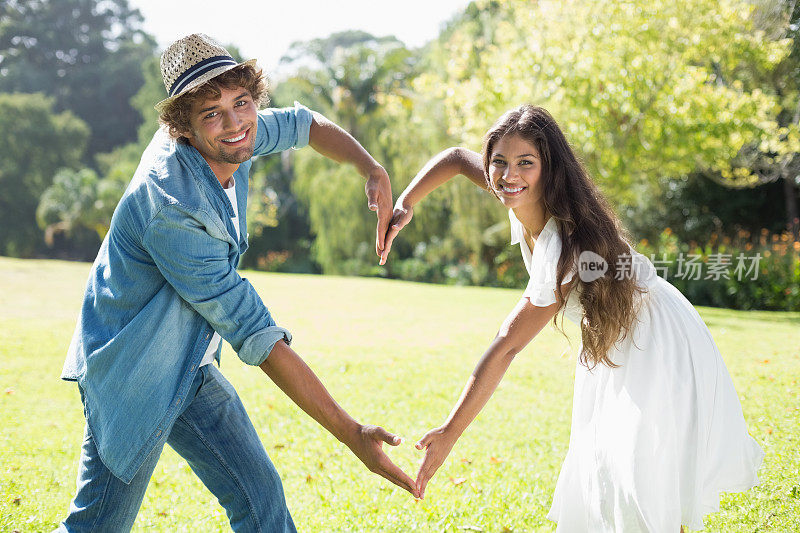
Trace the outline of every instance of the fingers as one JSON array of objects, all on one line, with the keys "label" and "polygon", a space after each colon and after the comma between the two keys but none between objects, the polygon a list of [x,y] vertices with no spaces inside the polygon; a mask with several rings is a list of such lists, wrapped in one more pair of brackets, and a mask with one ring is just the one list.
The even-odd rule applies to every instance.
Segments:
[{"label": "fingers", "polygon": [[402,438],[389,432],[382,427],[376,426],[371,433],[374,439],[376,438],[393,446],[397,446],[402,442]]},{"label": "fingers", "polygon": [[376,473],[380,475],[398,486],[406,490],[416,498],[420,498],[415,481],[398,467],[384,454],[383,456],[383,460],[379,462],[379,466]]},{"label": "fingers", "polygon": [[432,452],[428,452],[423,461],[418,472],[416,482],[416,487],[420,500],[424,498],[425,489],[429,480],[430,480],[438,469],[438,465],[433,464]]},{"label": "fingers", "polygon": [[373,426],[368,428],[367,432],[374,444],[370,447],[372,450],[373,460],[369,461],[374,465],[370,469],[398,486],[406,490],[414,496],[418,498],[418,494],[415,481],[402,470],[393,463],[383,451],[379,442],[384,442],[393,446],[399,445],[402,441],[400,437],[389,432],[383,428],[378,426]]},{"label": "fingers", "polygon": [[371,184],[368,180],[365,190],[367,196],[368,202],[368,208],[372,211],[377,211],[379,206],[378,199],[379,201],[379,190],[374,187],[370,187]]},{"label": "fingers", "polygon": [[402,438],[389,432],[383,428],[378,426],[372,426],[365,428],[366,432],[373,441],[373,445],[368,448],[372,449],[373,460],[369,462],[374,466],[369,469],[398,486],[406,490],[415,497],[419,499],[419,494],[416,488],[416,482],[401,469],[393,463],[389,457],[382,451],[380,443],[384,442],[393,446],[397,446],[402,442]]},{"label": "fingers", "polygon": [[380,254],[380,264],[384,265],[388,257],[394,238],[399,234],[400,228],[395,224],[390,226],[385,238],[384,247]]},{"label": "fingers", "polygon": [[446,458],[449,452],[448,448],[442,448],[441,441],[437,441],[437,437],[441,437],[441,428],[436,428],[426,433],[414,446],[419,450],[427,449],[425,455],[417,473],[416,486],[420,499],[424,498],[425,488],[428,482],[433,476]]},{"label": "fingers", "polygon": [[435,431],[429,431],[416,443],[415,447],[419,450],[421,450],[428,447],[432,440]]},{"label": "fingers", "polygon": [[379,256],[385,247],[385,238],[392,216],[392,211],[391,196],[387,197],[381,197],[377,209],[377,248],[378,254]]},{"label": "fingers", "polygon": [[426,475],[418,474],[415,489],[418,495],[418,499],[424,499],[425,490],[430,477]]},{"label": "fingers", "polygon": [[372,178],[368,179],[364,189],[367,196],[369,209],[377,212],[378,221],[376,231],[376,253],[380,256],[384,248],[384,241],[392,209],[391,189],[388,180],[388,176],[384,175],[386,179]]},{"label": "fingers", "polygon": [[381,257],[380,263],[382,266],[386,262],[394,240],[399,233],[410,221],[412,217],[412,211],[409,209],[395,208],[393,215],[390,220],[388,230],[386,234],[383,251],[379,254]]}]

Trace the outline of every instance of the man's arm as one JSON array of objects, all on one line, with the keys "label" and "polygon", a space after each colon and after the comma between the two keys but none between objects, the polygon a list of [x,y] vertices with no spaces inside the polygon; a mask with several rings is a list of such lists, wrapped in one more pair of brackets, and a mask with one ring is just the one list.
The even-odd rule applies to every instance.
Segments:
[{"label": "man's arm", "polygon": [[418,497],[415,482],[391,461],[381,448],[384,442],[394,446],[400,444],[401,439],[380,427],[359,424],[332,398],[321,382],[300,356],[281,340],[276,343],[267,357],[260,365],[261,369],[280,387],[282,391],[304,411],[349,448],[372,472],[378,474]]},{"label": "man's arm", "polygon": [[346,131],[320,114],[313,111],[313,118],[309,134],[309,145],[321,154],[338,162],[350,163],[354,165],[362,177],[367,179],[365,190],[368,200],[369,209],[377,212],[378,219],[376,241],[376,252],[380,257],[384,248],[384,240],[390,219],[392,215],[392,195],[389,177],[384,168]]}]

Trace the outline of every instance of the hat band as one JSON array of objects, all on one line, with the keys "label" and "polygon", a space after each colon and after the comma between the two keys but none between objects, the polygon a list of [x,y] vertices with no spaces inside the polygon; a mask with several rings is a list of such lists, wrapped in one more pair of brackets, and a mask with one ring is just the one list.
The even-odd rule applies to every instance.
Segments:
[{"label": "hat band", "polygon": [[168,95],[172,97],[178,94],[190,83],[207,72],[218,67],[228,65],[234,66],[239,65],[231,56],[214,56],[199,62],[186,71],[179,77],[173,83]]}]

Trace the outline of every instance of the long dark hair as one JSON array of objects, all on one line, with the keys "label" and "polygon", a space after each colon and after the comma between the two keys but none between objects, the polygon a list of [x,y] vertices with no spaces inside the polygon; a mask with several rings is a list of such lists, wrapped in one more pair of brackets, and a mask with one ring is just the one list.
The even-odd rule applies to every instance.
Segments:
[{"label": "long dark hair", "polygon": [[[575,155],[563,133],[554,119],[544,108],[530,105],[524,105],[502,115],[485,136],[483,153],[485,178],[489,181],[489,167],[494,146],[504,135],[518,135],[536,147],[541,159],[541,185],[545,210],[556,220],[562,245],[556,276],[558,288],[569,270],[575,266],[579,254],[584,251],[591,251],[604,258],[609,267],[605,275],[591,282],[584,282],[576,276],[571,291],[580,287],[580,299],[584,312],[581,328],[583,347],[580,357],[581,362],[590,368],[602,363],[610,367],[616,366],[609,357],[609,350],[629,333],[637,311],[635,294],[645,292],[631,275],[616,275],[617,258],[630,253],[626,232],[605,198]],[[556,291],[561,310],[569,295]],[[557,312],[554,322],[557,326]]]}]

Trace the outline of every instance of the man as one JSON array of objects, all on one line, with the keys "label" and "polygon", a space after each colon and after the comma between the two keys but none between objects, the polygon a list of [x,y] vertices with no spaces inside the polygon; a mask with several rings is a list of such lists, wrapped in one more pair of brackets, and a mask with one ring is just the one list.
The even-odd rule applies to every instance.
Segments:
[{"label": "man", "polygon": [[309,145],[327,157],[353,164],[365,178],[369,207],[378,212],[377,251],[381,254],[392,203],[389,179],[384,169],[346,131],[298,104],[293,108],[257,111],[265,93],[265,83],[253,60],[238,64],[227,51],[205,35],[195,34],[174,42],[161,57],[161,69],[169,97],[157,105],[163,127],[150,143],[130,184],[115,211],[109,231],[91,271],[80,316],[61,378],[78,382],[87,422],[78,473],[77,492],[61,531],[125,531],[131,529],[147,485],[165,442],[174,448],[224,506],[234,531],[295,531],[280,481],[233,387],[211,363],[220,355],[220,336],[229,342],[245,363],[259,366],[293,401],[350,449],[368,468],[416,495],[414,482],[383,454],[382,443],[399,444],[400,439],[381,428],[358,424],[331,397],[316,376],[289,346],[291,334],[275,324],[253,287],[235,271],[240,257],[247,247],[246,207],[251,157]]}]

